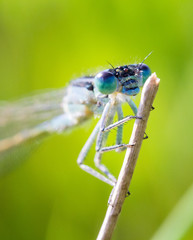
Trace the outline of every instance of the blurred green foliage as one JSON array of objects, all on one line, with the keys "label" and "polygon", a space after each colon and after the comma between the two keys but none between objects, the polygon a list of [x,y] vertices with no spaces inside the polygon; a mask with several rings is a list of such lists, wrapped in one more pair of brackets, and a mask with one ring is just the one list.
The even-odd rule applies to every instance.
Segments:
[{"label": "blurred green foliage", "polygon": [[[144,141],[130,188],[131,196],[126,200],[113,237],[114,240],[135,239],[150,239],[166,218],[186,191],[192,185],[193,179],[193,113],[192,109],[193,75],[193,2],[189,0],[152,1],[100,0],[96,1],[60,0],[0,0],[0,99],[5,100],[16,99],[37,89],[56,88],[65,86],[70,80],[88,73],[94,73],[98,70],[108,68],[107,60],[114,65],[127,64],[139,62],[153,49],[153,54],[145,61],[161,80],[160,87],[154,105],[155,109],[151,114],[148,124],[147,132],[149,139]],[[110,187],[85,173],[79,169],[76,163],[77,156],[95,124],[95,120],[84,128],[78,128],[71,132],[63,135],[56,135],[49,138],[34,152],[30,156],[26,162],[12,172],[0,179],[0,240],[28,240],[95,239],[99,230],[106,211],[108,197],[111,191]],[[112,152],[105,155],[105,162],[114,173],[118,174],[124,155]],[[173,239],[193,240],[193,227],[189,227],[182,236]],[[89,155],[88,160],[93,158],[94,150]],[[193,205],[188,206],[192,209]]]}]

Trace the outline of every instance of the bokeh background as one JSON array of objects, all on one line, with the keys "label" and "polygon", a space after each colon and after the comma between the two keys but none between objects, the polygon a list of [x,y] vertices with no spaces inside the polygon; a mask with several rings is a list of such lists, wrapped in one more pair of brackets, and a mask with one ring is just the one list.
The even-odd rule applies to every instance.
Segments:
[{"label": "bokeh background", "polygon": [[[192,191],[193,175],[193,113],[192,109],[193,75],[193,2],[189,0],[136,1],[116,0],[81,1],[75,0],[0,0],[0,100],[14,100],[26,95],[38,89],[59,88],[66,86],[70,80],[88,73],[95,73],[99,70],[109,68],[108,61],[114,66],[141,62],[149,52],[154,51],[146,62],[161,80],[160,87],[154,103],[155,110],[151,112],[147,128],[148,140],[144,141],[142,147],[130,188],[131,196],[126,200],[113,237],[114,240],[133,239],[137,240],[146,239],[193,239],[193,195]],[[76,161],[77,157],[82,147],[96,123],[96,119],[83,126],[65,134],[51,136],[47,139],[34,151],[27,158],[25,162],[0,178],[0,240],[27,240],[96,239],[99,230],[104,217],[111,188],[78,168]],[[117,177],[125,154],[112,152],[104,155],[104,161]],[[94,148],[86,159],[91,163],[94,153]],[[135,101],[139,103],[140,96]]]}]

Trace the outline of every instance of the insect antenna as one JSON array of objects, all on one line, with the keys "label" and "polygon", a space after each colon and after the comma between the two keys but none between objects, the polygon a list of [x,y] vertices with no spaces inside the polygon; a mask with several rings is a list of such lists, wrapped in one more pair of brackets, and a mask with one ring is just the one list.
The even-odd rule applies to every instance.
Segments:
[{"label": "insect antenna", "polygon": [[141,66],[147,58],[151,55],[153,51],[151,51],[144,59],[140,64]]},{"label": "insect antenna", "polygon": [[106,60],[107,63],[114,69],[115,69],[113,65],[109,62]]}]

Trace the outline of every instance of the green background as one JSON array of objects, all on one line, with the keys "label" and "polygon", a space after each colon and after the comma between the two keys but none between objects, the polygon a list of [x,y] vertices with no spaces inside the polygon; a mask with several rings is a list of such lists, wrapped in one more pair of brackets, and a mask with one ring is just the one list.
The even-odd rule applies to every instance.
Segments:
[{"label": "green background", "polygon": [[[189,0],[181,1],[154,1],[100,0],[96,1],[60,0],[0,0],[0,99],[5,100],[16,99],[37,89],[58,88],[65,86],[70,80],[88,73],[95,73],[99,70],[109,68],[107,61],[114,65],[128,64],[141,62],[147,54],[153,50],[152,55],[145,61],[161,80],[159,90],[154,103],[155,110],[151,113],[147,128],[148,140],[144,141],[142,147],[130,188],[131,196],[126,200],[113,237],[114,240],[135,239],[151,239],[171,212],[178,206],[178,210],[170,222],[166,222],[165,227],[160,238],[154,239],[193,239],[193,195],[190,190],[193,180],[193,113],[192,109],[193,75],[193,2]],[[112,188],[80,170],[76,162],[77,157],[82,147],[96,123],[97,119],[67,134],[55,135],[50,137],[39,146],[37,150],[31,153],[26,162],[0,179],[0,240],[29,240],[96,239],[99,230],[104,217],[107,206],[108,197]],[[113,152],[105,154],[104,161],[117,177],[124,157],[124,153],[120,154]],[[87,158],[91,163],[94,153],[93,149]],[[139,104],[139,96],[135,101]],[[182,205],[177,205],[180,200]]]}]

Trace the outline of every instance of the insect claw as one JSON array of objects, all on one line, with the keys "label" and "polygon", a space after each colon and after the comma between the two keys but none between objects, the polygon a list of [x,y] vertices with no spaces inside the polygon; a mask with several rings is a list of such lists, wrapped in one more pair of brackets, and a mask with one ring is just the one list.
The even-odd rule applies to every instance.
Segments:
[{"label": "insect claw", "polygon": [[131,144],[128,144],[127,147],[133,147],[137,144],[135,143]]},{"label": "insect claw", "polygon": [[128,191],[125,197],[128,197],[132,194]]},{"label": "insect claw", "polygon": [[147,134],[144,132],[144,135],[143,140],[148,139],[149,138]]},{"label": "insect claw", "polygon": [[143,120],[143,117],[135,116],[136,119]]}]

